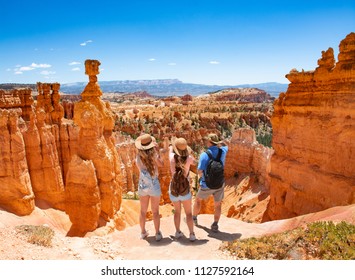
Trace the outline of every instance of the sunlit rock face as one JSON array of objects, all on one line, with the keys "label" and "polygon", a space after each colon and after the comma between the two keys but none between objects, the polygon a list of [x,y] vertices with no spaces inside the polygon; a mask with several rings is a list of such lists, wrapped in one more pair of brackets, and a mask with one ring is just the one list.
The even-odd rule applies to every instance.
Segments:
[{"label": "sunlit rock face", "polygon": [[[66,191],[67,197],[74,198],[66,202],[66,210],[69,215],[72,222],[76,224],[75,212],[75,208],[80,207],[76,211],[83,212],[82,207],[90,209],[91,217],[86,217],[87,228],[94,227],[98,220],[97,209],[99,209],[99,216],[106,221],[110,220],[120,208],[121,203],[122,183],[120,180],[121,168],[118,155],[112,134],[114,124],[114,120],[112,112],[108,103],[103,102],[100,97],[102,93],[97,81],[96,75],[98,75],[100,62],[96,60],[88,60],[85,62],[86,70],[86,74],[89,75],[89,82],[81,95],[83,99],[74,105],[74,123],[79,127],[79,131],[77,153],[77,158],[72,158],[72,161],[80,159],[83,160],[82,168],[86,170],[91,162],[94,168],[94,173],[90,175],[96,177],[97,187],[94,186],[94,178],[92,180],[91,192],[84,189],[87,195],[86,205],[77,203],[75,199],[76,195],[70,195],[77,192],[77,190],[70,190],[76,186],[71,182],[85,182],[86,172],[71,172],[69,163],[69,170],[66,177],[67,185]],[[100,203],[90,197],[90,195],[100,198]],[[85,176],[82,178],[76,178],[81,176]],[[94,192],[99,189],[99,193]]]},{"label": "sunlit rock face", "polygon": [[19,128],[19,118],[21,115],[21,108],[15,109],[0,109],[0,185],[1,189],[0,202],[0,207],[18,215],[26,215],[31,213],[34,209],[34,197],[26,157],[26,152],[24,140]]},{"label": "sunlit rock face", "polygon": [[274,104],[274,113],[271,120],[273,129],[273,147],[275,151],[271,161],[271,178],[270,201],[267,212],[271,219],[281,219],[317,211],[340,205],[346,205],[355,203],[355,163],[354,159],[355,143],[355,33],[351,33],[340,43],[339,48],[338,63],[334,60],[333,48],[322,52],[322,56],[318,61],[318,67],[313,71],[308,72],[293,70],[286,76],[291,82],[286,93],[282,93]]}]

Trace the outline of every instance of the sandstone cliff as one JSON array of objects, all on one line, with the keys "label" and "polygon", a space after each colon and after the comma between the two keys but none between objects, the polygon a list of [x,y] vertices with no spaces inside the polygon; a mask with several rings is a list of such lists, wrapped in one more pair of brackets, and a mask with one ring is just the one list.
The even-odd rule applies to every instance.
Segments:
[{"label": "sandstone cliff", "polygon": [[354,159],[355,143],[354,139],[355,131],[355,33],[351,33],[340,43],[339,48],[338,62],[336,64],[332,48],[322,52],[322,58],[318,60],[318,67],[313,71],[308,72],[293,70],[286,76],[291,82],[286,93],[281,94],[274,104],[274,113],[271,120],[273,128],[273,147],[275,151],[271,161],[271,173],[270,203],[268,207],[268,215],[273,219],[280,219],[322,210],[339,205],[346,205],[355,203],[355,166]]},{"label": "sandstone cliff", "polygon": [[[93,229],[98,222],[97,209],[99,212],[99,216],[106,221],[110,221],[120,209],[122,190],[122,181],[119,180],[120,174],[120,168],[117,150],[116,149],[112,132],[114,125],[114,121],[112,113],[108,103],[105,104],[100,98],[102,94],[101,90],[97,82],[97,74],[99,74],[99,68],[100,62],[96,60],[87,60],[85,63],[86,69],[86,73],[89,77],[89,82],[82,94],[82,100],[75,104],[74,111],[74,122],[78,125],[79,130],[77,154],[79,158],[73,157],[72,161],[77,161],[84,160],[92,163],[95,172],[88,174],[92,183],[90,188],[86,189],[85,177],[88,164],[80,164],[82,170],[77,166],[78,172],[71,172],[70,167],[66,179],[67,183],[66,188],[67,197],[73,198],[66,202],[66,211],[69,215],[74,227],[78,228]],[[81,189],[86,190],[80,194],[80,198],[88,203],[78,205],[78,200],[70,194],[76,193]],[[88,210],[85,221],[82,220],[78,223],[76,211],[84,213]],[[92,197],[100,198],[100,203],[95,199]],[[94,214],[90,217],[88,213]],[[96,178],[97,185],[94,184]],[[84,221],[88,224],[83,225]],[[72,182],[78,182],[73,185]],[[71,162],[70,165],[76,164]],[[80,181],[81,186],[78,185]]]},{"label": "sandstone cliff", "polygon": [[22,135],[19,129],[19,118],[21,114],[21,109],[13,109],[7,110],[0,109],[0,183],[1,189],[0,202],[0,206],[9,211],[19,215],[26,215],[31,213],[34,209],[34,197],[26,158],[25,143]]}]

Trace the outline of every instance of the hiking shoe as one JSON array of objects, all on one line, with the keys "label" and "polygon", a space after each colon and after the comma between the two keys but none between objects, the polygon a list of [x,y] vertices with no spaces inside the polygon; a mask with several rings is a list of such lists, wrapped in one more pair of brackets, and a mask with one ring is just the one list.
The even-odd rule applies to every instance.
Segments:
[{"label": "hiking shoe", "polygon": [[149,235],[147,231],[145,233],[141,233],[140,238],[140,239],[144,239]]},{"label": "hiking shoe", "polygon": [[192,242],[194,242],[196,239],[195,233],[190,233],[189,240]]},{"label": "hiking shoe", "polygon": [[218,222],[213,222],[213,224],[211,226],[211,230],[214,232],[218,232]]},{"label": "hiking shoe", "polygon": [[160,241],[163,237],[162,238],[162,234],[159,230],[158,234],[157,232],[155,236],[156,241]]},{"label": "hiking shoe", "polygon": [[175,234],[175,238],[178,239],[184,236],[184,235],[181,231],[177,231]]},{"label": "hiking shoe", "polygon": [[195,226],[198,226],[197,216],[193,216],[193,221]]}]

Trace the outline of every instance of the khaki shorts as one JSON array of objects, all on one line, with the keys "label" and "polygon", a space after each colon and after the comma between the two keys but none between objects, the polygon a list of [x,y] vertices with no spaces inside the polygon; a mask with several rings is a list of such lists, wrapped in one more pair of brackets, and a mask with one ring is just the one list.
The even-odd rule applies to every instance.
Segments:
[{"label": "khaki shorts", "polygon": [[215,202],[219,202],[223,200],[224,196],[224,189],[225,185],[223,185],[220,189],[216,189],[202,188],[200,187],[196,196],[197,197],[204,200],[205,199],[206,199],[211,195],[213,195],[214,199]]}]

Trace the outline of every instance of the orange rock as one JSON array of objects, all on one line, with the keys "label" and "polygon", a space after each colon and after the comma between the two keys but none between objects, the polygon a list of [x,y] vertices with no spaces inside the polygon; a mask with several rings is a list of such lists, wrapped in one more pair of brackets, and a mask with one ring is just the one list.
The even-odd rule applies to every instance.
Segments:
[{"label": "orange rock", "polygon": [[334,64],[334,58],[332,49],[322,53],[322,58],[318,60],[318,66],[315,71],[308,72],[293,70],[286,76],[291,82],[286,93],[280,95],[274,104],[274,113],[272,117],[273,135],[273,146],[275,153],[272,158],[270,175],[271,179],[270,200],[267,213],[272,219],[282,219],[322,210],[339,205],[346,205],[355,203],[355,193],[354,182],[355,166],[353,157],[355,146],[353,139],[355,135],[355,102],[355,33],[350,33],[339,45],[338,63]]},{"label": "orange rock", "polygon": [[98,85],[96,76],[99,72],[98,67],[101,63],[93,59],[85,61],[86,72],[89,76],[89,82],[82,94],[82,100],[74,105],[74,121],[80,128],[78,140],[78,156],[84,160],[91,160],[94,166],[100,192],[101,206],[100,216],[107,221],[114,217],[115,213],[120,209],[122,189],[122,182],[119,181],[121,168],[119,164],[118,154],[114,142],[112,131],[114,124],[113,114],[109,104],[103,102],[100,98],[101,94],[101,90]]},{"label": "orange rock", "polygon": [[26,157],[25,143],[22,135],[18,127],[18,120],[21,113],[21,109],[13,109],[7,110],[0,109],[0,143],[1,149],[0,156],[0,183],[1,187],[0,206],[9,211],[19,215],[29,215],[34,209],[34,198]]},{"label": "orange rock", "polygon": [[55,208],[64,210],[65,206],[64,195],[64,185],[61,167],[58,156],[58,152],[56,144],[56,139],[52,132],[52,127],[46,124],[47,115],[43,109],[39,109],[37,112],[37,118],[32,114],[28,129],[23,133],[26,146],[26,156],[29,168],[33,190],[37,198],[46,201]]},{"label": "orange rock", "polygon": [[66,179],[66,187],[65,192],[66,206],[65,210],[69,217],[72,224],[71,235],[80,235],[89,231],[94,231],[97,227],[101,209],[101,197],[97,179],[93,162],[90,160],[82,160],[79,156],[74,156],[71,162],[70,162]]}]

